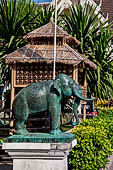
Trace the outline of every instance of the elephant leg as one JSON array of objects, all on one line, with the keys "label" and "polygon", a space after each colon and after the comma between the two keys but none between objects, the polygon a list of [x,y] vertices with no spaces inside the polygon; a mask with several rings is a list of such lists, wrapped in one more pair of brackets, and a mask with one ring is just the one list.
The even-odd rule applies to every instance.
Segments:
[{"label": "elephant leg", "polygon": [[21,119],[23,120],[20,120],[16,119],[15,130],[16,128],[16,134],[19,134],[20,135],[28,133],[28,132],[25,127],[25,120]]},{"label": "elephant leg", "polygon": [[61,133],[60,126],[60,120],[61,106],[60,104],[55,105],[57,104],[53,105],[50,107],[49,107],[50,121],[50,133],[56,135],[60,134]]},{"label": "elephant leg", "polygon": [[16,122],[15,124],[16,134],[20,134],[20,135],[28,133],[29,132],[25,129],[27,128],[25,127],[28,116],[28,110],[27,103],[23,103],[25,104],[22,106],[19,107],[21,108],[18,108],[17,107],[15,116]]}]

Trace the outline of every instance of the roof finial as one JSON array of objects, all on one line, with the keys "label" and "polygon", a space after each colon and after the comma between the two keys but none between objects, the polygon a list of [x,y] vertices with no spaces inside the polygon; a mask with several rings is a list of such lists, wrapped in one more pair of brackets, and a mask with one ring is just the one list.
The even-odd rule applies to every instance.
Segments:
[{"label": "roof finial", "polygon": [[50,21],[53,22],[53,17],[52,18],[51,16]]}]

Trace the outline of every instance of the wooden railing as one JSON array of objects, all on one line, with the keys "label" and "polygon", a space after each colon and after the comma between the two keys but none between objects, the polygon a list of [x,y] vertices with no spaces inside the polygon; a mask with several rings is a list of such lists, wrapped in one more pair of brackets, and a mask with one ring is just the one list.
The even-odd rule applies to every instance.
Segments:
[{"label": "wooden railing", "polygon": [[[49,115],[48,117],[47,112],[45,112],[41,117],[35,118],[37,117],[33,118],[35,117],[31,118],[31,117],[28,118],[26,127],[29,133],[30,132],[49,132],[50,125],[49,122]],[[6,123],[12,120],[13,120],[14,124],[13,122],[13,126],[10,126],[10,123],[9,125],[5,125],[5,126],[0,123],[0,138],[9,136],[10,131],[14,133],[15,131],[15,118],[10,116],[12,111],[8,109],[8,110],[1,109],[0,112],[0,120],[4,122],[2,123]]]},{"label": "wooden railing", "polygon": [[[43,116],[44,117],[32,118],[28,118],[27,125],[27,130],[30,132],[49,132],[49,127],[50,129],[49,122],[49,115],[48,117],[47,112],[45,112]],[[15,118],[10,116],[12,111],[8,109],[7,110],[1,109],[0,112],[0,120],[4,122],[5,123],[6,123],[11,120],[13,120],[13,126],[10,126],[10,124],[6,126],[0,124],[0,139],[3,138],[7,137],[11,134],[14,134],[15,132]],[[12,165],[12,159],[5,150],[2,149],[2,145],[0,143],[0,168],[1,170],[1,166],[5,168],[8,163],[9,163],[11,167]]]}]

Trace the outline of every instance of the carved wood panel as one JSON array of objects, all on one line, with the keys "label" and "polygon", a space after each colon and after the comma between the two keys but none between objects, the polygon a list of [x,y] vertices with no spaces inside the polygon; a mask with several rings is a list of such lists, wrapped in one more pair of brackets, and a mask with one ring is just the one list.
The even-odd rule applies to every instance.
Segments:
[{"label": "carved wood panel", "polygon": [[[18,63],[16,66],[16,78],[15,85],[20,87],[24,85],[27,85],[31,83],[36,82],[52,80],[53,78],[53,66],[52,64],[40,63],[30,63],[32,64],[26,63]],[[73,75],[73,67],[72,65],[62,64],[58,64],[57,62],[56,67],[56,76],[57,78],[58,74],[62,74],[62,73],[67,75],[71,77],[72,79]]]}]

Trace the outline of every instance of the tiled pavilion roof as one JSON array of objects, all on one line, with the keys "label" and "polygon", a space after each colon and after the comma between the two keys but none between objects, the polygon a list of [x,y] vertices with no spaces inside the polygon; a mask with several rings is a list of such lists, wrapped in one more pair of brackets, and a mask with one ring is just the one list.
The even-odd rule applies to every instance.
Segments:
[{"label": "tiled pavilion roof", "polygon": [[[53,62],[53,46],[41,45],[34,45],[28,44],[23,47],[10,54],[6,57],[6,63],[10,64],[18,62],[26,63],[25,62],[31,63],[35,62],[40,62],[40,63],[44,62],[48,63],[48,64]],[[94,69],[96,69],[96,65],[92,62],[86,58],[85,57],[74,50],[69,46],[66,43],[65,45],[59,46],[57,46],[57,48],[56,55],[57,55],[56,59],[56,63],[62,63],[72,65],[77,65],[82,62],[86,63],[88,65]]]},{"label": "tiled pavilion roof", "polygon": [[[27,41],[31,41],[31,39],[35,39],[41,37],[54,37],[54,30],[55,24],[52,22],[49,23],[41,27],[36,29],[33,31],[29,33],[25,36],[24,37]],[[65,31],[60,27],[58,25],[56,28],[56,36],[59,37],[64,37],[69,40],[72,41],[76,42],[75,43],[75,45],[79,45],[80,43],[77,39],[71,36]]]},{"label": "tiled pavilion roof", "polygon": [[[30,43],[21,48],[8,55],[5,59],[6,63],[11,64],[18,63],[26,63],[24,62],[33,63],[43,63],[41,62],[48,63],[52,63],[53,61],[53,55],[54,45],[51,39],[51,37],[53,41],[54,35],[54,24],[55,23],[51,22],[29,33],[25,36],[23,37]],[[83,62],[90,67],[94,69],[96,69],[96,65],[81,54],[77,52],[68,45],[67,42],[68,41],[75,44],[75,45],[79,45],[80,43],[77,39],[71,36],[65,31],[64,31],[59,27],[57,25],[57,40],[59,40],[61,42],[57,44],[56,51],[56,63],[62,63],[72,65],[77,65],[82,62]],[[38,42],[41,41],[41,43]]]}]

